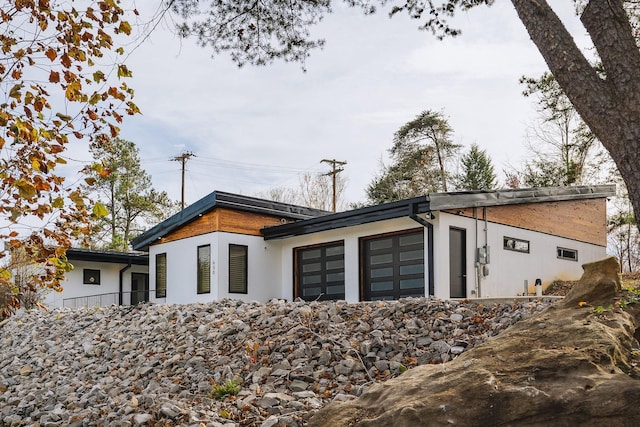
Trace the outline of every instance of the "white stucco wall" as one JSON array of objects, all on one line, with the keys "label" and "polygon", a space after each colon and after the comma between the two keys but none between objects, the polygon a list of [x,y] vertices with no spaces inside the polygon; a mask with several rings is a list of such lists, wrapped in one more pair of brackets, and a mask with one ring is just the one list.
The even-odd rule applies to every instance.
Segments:
[{"label": "white stucco wall", "polygon": [[[180,304],[211,301],[216,299],[218,284],[218,270],[219,266],[218,257],[218,232],[201,235],[151,246],[149,250],[150,279],[150,288],[154,290],[150,296],[150,301],[161,303]],[[197,246],[211,245],[211,281],[210,294],[197,294]],[[155,270],[156,256],[160,253],[166,253],[167,285],[166,298],[157,299],[155,293],[156,285]]]},{"label": "white stucco wall", "polygon": [[[544,288],[554,280],[578,280],[582,273],[582,264],[606,257],[605,247],[523,229],[487,222],[487,242],[490,248],[489,275],[480,280],[480,295],[484,298],[522,295],[524,291],[524,279],[529,281],[529,292],[535,293],[535,280],[540,277]],[[476,223],[475,219],[439,212],[434,222],[435,284],[435,296],[442,298],[449,298],[449,248],[448,235],[450,226],[466,229],[467,245],[467,297],[472,298],[477,296],[473,291],[478,283],[475,265],[476,234],[478,248],[485,244],[484,220]],[[505,236],[529,241],[530,253],[524,253],[503,249],[503,240]],[[578,251],[578,261],[557,259],[557,247],[573,249]]]},{"label": "white stucco wall", "polygon": [[[267,301],[274,298],[282,298],[279,286],[282,280],[280,266],[281,253],[275,248],[270,245],[261,237],[219,232],[219,276],[218,299],[227,298],[239,299],[246,301]],[[248,247],[248,267],[247,294],[229,293],[229,271],[228,264],[230,244],[243,245]]]},{"label": "white stucco wall", "polygon": [[[81,306],[87,304],[92,306],[97,305],[104,305],[118,304],[119,300],[118,296],[119,288],[119,273],[122,268],[126,267],[126,264],[106,263],[70,260],[75,269],[66,274],[63,284],[63,292],[49,292],[45,298],[45,305],[51,308],[62,307],[65,299],[84,297],[92,297],[76,301]],[[131,292],[131,273],[148,273],[148,266],[133,265],[123,273],[123,303],[128,304],[130,300],[127,292]],[[95,285],[83,284],[83,269],[100,270],[100,285]],[[67,305],[75,303],[72,301],[68,301]]]},{"label": "white stucco wall", "polygon": [[[150,300],[159,303],[184,303],[207,302],[224,298],[264,301],[274,298],[294,299],[294,248],[344,240],[345,250],[345,300],[356,303],[360,298],[360,238],[393,232],[425,227],[407,217],[372,223],[325,231],[307,235],[265,241],[262,237],[220,232],[216,232],[171,242],[151,246],[149,253],[150,289],[155,290],[155,255],[163,252],[167,254],[167,298],[155,299],[155,292],[150,291]],[[450,298],[449,269],[449,228],[454,227],[466,229],[466,250],[467,298],[476,298],[478,289],[482,297],[511,297],[524,293],[524,280],[529,280],[529,292],[535,292],[534,281],[539,277],[545,286],[555,279],[578,279],[582,273],[581,264],[606,257],[604,247],[513,227],[491,223],[487,224],[487,243],[490,249],[489,275],[481,279],[479,289],[475,265],[475,249],[485,244],[484,222],[452,214],[437,212],[432,220],[434,236],[434,287],[436,298]],[[248,246],[248,294],[229,293],[228,285],[228,253],[229,243]],[[211,293],[197,295],[197,246],[211,244]],[[530,253],[521,253],[503,249],[503,236],[530,241]],[[557,247],[578,250],[578,261],[557,259]],[[425,228],[425,295],[428,295],[428,234]]]},{"label": "white stucco wall", "polygon": [[[262,237],[222,232],[215,232],[151,246],[149,252],[150,271],[155,272],[156,254],[167,253],[167,289],[166,298],[155,298],[155,292],[151,292],[150,300],[160,303],[181,304],[212,301],[227,298],[249,301],[253,300],[266,301],[279,296],[279,286],[281,274],[278,268],[280,256],[278,252],[271,250]],[[229,293],[228,252],[230,244],[243,245],[248,247],[248,294]],[[197,294],[197,246],[211,245],[211,292],[206,294]],[[151,289],[156,289],[156,279],[154,272],[150,277]]]}]

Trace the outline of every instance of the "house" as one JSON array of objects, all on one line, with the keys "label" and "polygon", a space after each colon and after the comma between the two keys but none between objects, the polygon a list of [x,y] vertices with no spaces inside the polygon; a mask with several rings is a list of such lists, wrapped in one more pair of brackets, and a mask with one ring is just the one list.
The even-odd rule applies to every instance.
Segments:
[{"label": "house", "polygon": [[581,264],[606,256],[606,198],[615,195],[614,185],[482,191],[430,194],[401,201],[337,213],[332,213],[244,196],[216,191],[134,239],[133,248],[149,254],[151,301],[170,303],[203,302],[225,298],[265,301],[271,299],[340,299],[352,302],[428,295],[440,298],[478,298],[529,295],[559,279],[578,279],[582,273]]},{"label": "house", "polygon": [[149,300],[148,253],[130,253],[77,248],[67,249],[67,258],[74,265],[74,269],[66,274],[62,293],[52,292],[48,293],[45,298],[45,304],[51,308],[60,307],[104,306],[115,304],[120,305],[130,305]]}]

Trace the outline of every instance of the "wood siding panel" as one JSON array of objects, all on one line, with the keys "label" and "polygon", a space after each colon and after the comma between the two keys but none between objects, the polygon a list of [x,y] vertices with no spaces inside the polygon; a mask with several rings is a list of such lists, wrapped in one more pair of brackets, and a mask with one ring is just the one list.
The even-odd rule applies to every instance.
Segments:
[{"label": "wood siding panel", "polygon": [[228,232],[249,235],[260,236],[262,227],[281,224],[281,218],[267,215],[223,209],[216,209],[213,211],[209,212],[158,240],[155,244],[169,242],[218,231]]},{"label": "wood siding panel", "polygon": [[[514,205],[494,206],[486,208],[488,221],[559,236],[579,241],[606,246],[606,199],[592,199],[588,200],[582,200]],[[446,210],[444,212],[474,218],[474,208]],[[478,218],[484,220],[483,213],[483,208],[477,208]]]},{"label": "wood siding panel", "polygon": [[219,224],[219,231],[258,236],[262,236],[261,229],[266,226],[281,225],[281,218],[267,215],[243,212],[225,209],[220,209]]}]

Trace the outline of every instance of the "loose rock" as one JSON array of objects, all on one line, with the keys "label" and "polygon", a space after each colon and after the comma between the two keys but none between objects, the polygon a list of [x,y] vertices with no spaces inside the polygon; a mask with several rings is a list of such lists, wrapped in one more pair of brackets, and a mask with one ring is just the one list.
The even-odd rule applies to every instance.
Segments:
[{"label": "loose rock", "polygon": [[398,301],[361,303],[284,301],[275,300],[265,303],[224,300],[207,304],[114,306],[97,308],[22,312],[3,322],[0,332],[0,425],[137,425],[284,426],[302,426],[313,413],[333,400],[346,401],[361,394],[373,384],[400,375],[406,370],[422,364],[440,364],[461,354],[550,304],[550,300],[485,305],[423,298],[409,298]]}]

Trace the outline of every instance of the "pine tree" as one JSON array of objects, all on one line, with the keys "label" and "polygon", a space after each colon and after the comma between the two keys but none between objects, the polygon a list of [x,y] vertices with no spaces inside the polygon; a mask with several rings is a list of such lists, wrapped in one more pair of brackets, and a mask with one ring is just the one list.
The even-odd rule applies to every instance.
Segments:
[{"label": "pine tree", "polygon": [[487,154],[485,150],[481,150],[476,143],[472,145],[468,153],[462,156],[461,160],[462,168],[462,172],[458,175],[456,180],[458,189],[463,190],[490,190],[497,186],[496,176],[494,172],[494,168],[490,158]]},{"label": "pine tree", "polygon": [[108,210],[108,214],[95,223],[92,239],[97,245],[106,249],[128,250],[130,240],[145,229],[148,224],[165,218],[177,209],[177,203],[169,199],[166,192],[159,192],[152,187],[151,178],[147,172],[141,167],[138,149],[133,142],[118,138],[99,141],[90,144],[90,151],[96,161],[102,164],[105,173],[94,173],[95,185],[90,188]]}]

